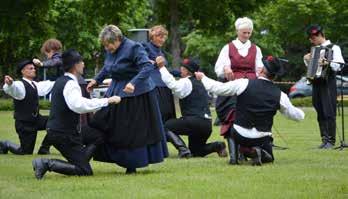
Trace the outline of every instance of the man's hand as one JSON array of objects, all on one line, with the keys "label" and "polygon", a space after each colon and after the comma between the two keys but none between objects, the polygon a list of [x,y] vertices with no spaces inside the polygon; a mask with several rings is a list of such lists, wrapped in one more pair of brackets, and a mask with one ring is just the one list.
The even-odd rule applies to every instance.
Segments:
[{"label": "man's hand", "polygon": [[260,76],[261,72],[263,68],[264,67],[257,67],[256,70],[256,75],[257,77]]},{"label": "man's hand", "polygon": [[97,84],[96,80],[91,80],[87,86],[86,88],[89,93],[93,91],[93,89]]},{"label": "man's hand", "polygon": [[130,83],[128,83],[123,90],[124,92],[129,93],[133,93],[135,89],[134,85]]},{"label": "man's hand", "polygon": [[5,84],[10,85],[8,86],[12,85],[13,81],[13,78],[7,75],[4,77],[4,80]]},{"label": "man's hand", "polygon": [[105,79],[104,81],[103,79],[103,84],[106,84],[109,88],[111,86],[112,80],[113,79]]},{"label": "man's hand", "polygon": [[319,59],[319,63],[321,66],[325,66],[329,65],[329,62],[326,60],[328,59],[322,58]]},{"label": "man's hand", "polygon": [[234,74],[230,66],[224,66],[224,77],[229,81],[234,79]]},{"label": "man's hand", "polygon": [[109,97],[108,100],[108,104],[116,104],[120,103],[121,99],[119,96],[111,96],[113,97]]},{"label": "man's hand", "polygon": [[310,53],[306,53],[308,54],[304,55],[303,59],[307,62],[309,62],[311,58],[311,54]]},{"label": "man's hand", "polygon": [[198,80],[202,80],[202,78],[206,75],[202,72],[195,72],[196,79]]},{"label": "man's hand", "polygon": [[43,63],[38,59],[35,58],[31,61],[35,64],[34,65],[42,67],[40,66],[43,66]]},{"label": "man's hand", "polygon": [[159,69],[160,68],[161,68],[165,66],[165,58],[163,56],[159,56],[157,57],[156,58],[156,63]]}]

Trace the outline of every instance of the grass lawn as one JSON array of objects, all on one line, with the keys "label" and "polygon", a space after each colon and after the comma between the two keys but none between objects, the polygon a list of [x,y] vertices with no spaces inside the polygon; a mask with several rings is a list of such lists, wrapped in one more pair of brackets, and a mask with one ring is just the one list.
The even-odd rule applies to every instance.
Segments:
[{"label": "grass lawn", "polygon": [[[275,163],[256,167],[248,165],[231,166],[227,164],[228,158],[219,158],[216,154],[212,154],[205,158],[180,159],[176,158],[177,153],[170,144],[169,147],[171,154],[163,163],[152,165],[143,169],[139,169],[137,175],[124,175],[125,169],[112,164],[91,161],[94,171],[94,176],[88,177],[69,177],[52,173],[47,173],[43,181],[39,181],[34,178],[31,163],[32,159],[40,156],[36,155],[30,156],[0,155],[0,198],[146,198],[271,198],[348,198],[348,148],[342,151],[334,150],[319,150],[314,148],[320,144],[319,132],[316,122],[316,115],[313,109],[305,107],[306,119],[299,123],[288,120],[278,114],[275,120],[274,136],[276,145],[289,147],[289,150],[275,150]],[[12,112],[0,112],[0,140],[9,139],[18,143],[18,139],[14,129],[14,122],[12,118]],[[214,131],[210,140],[221,140],[218,127],[214,127]],[[55,158],[61,158],[57,151],[53,149],[48,157]],[[45,132],[40,132],[35,152],[36,153]],[[348,109],[346,109],[345,122],[348,130]],[[339,127],[338,134],[342,134]]]}]

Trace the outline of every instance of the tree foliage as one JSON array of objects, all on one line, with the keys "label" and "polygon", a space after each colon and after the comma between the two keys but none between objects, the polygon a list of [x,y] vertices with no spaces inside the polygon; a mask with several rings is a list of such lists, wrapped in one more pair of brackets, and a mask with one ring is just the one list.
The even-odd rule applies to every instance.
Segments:
[{"label": "tree foliage", "polygon": [[104,24],[113,24],[117,25],[126,33],[129,28],[144,27],[148,21],[151,12],[148,1],[140,0],[116,1],[110,1],[102,0],[98,1],[88,0],[43,0],[39,1],[31,0],[4,0],[0,9],[1,18],[0,19],[0,44],[2,48],[0,50],[1,55],[0,60],[0,75],[14,73],[15,63],[24,58],[30,58],[34,56],[43,57],[40,53],[40,48],[43,42],[49,38],[56,38],[62,41],[64,49],[74,48],[80,51],[83,56],[88,67],[94,67],[93,53],[102,50],[98,40],[98,34]]},{"label": "tree foliage", "polygon": [[33,0],[5,0],[1,2],[0,15],[0,55],[0,75],[2,76],[8,73],[14,73],[15,69],[13,65],[21,59],[31,57],[36,50],[39,49],[40,44],[39,43],[43,37],[50,29],[48,23],[45,21],[48,8],[48,0],[37,1]]},{"label": "tree foliage", "polygon": [[93,68],[95,63],[93,53],[103,51],[98,40],[98,33],[105,24],[116,24],[126,35],[128,29],[148,27],[157,24],[165,24],[169,31],[169,41],[167,47],[168,57],[175,61],[173,66],[177,66],[182,56],[192,56],[199,57],[203,70],[214,77],[213,68],[221,48],[228,42],[236,37],[234,26],[234,22],[237,17],[247,16],[254,20],[254,30],[251,41],[260,46],[264,56],[270,54],[290,59],[291,64],[287,66],[288,75],[287,79],[295,80],[304,73],[302,57],[309,49],[310,44],[304,32],[305,28],[308,24],[315,23],[321,24],[324,28],[328,39],[337,44],[345,43],[343,53],[348,53],[348,41],[346,35],[348,31],[348,1],[344,0],[252,0],[239,1],[233,0],[212,1],[208,0],[127,0],[123,1],[95,0],[2,0],[0,10],[0,76],[8,73],[13,74],[15,63],[24,58],[29,58],[35,56],[41,56],[40,47],[45,40],[52,37],[61,40],[65,49],[74,48],[80,51],[84,57],[88,68]]},{"label": "tree foliage", "polygon": [[[170,31],[169,36],[171,47],[171,52],[182,51],[183,47],[182,41],[175,36],[179,34],[182,37],[186,37],[186,41],[189,41],[191,37],[187,37],[188,34],[198,30],[198,32],[193,33],[192,36],[199,34],[204,34],[203,37],[217,36],[229,31],[234,21],[235,16],[242,16],[258,8],[258,6],[267,1],[263,0],[259,1],[251,0],[240,1],[236,0],[223,0],[219,1],[201,0],[172,0],[168,1],[164,0],[157,0],[155,3],[155,11],[156,21],[166,24]],[[175,53],[173,56],[174,62],[174,66],[177,66],[181,54]],[[194,46],[194,40],[189,43]],[[204,55],[203,60],[207,61]],[[176,13],[172,11],[176,9]],[[170,36],[174,34],[174,38]],[[186,51],[184,52],[188,53],[191,51]],[[178,15],[175,17],[172,15]]]},{"label": "tree foliage", "polygon": [[338,1],[324,0],[318,0],[314,1],[310,0],[277,0],[268,3],[260,9],[260,11],[255,13],[255,22],[260,29],[258,31],[263,31],[267,34],[259,34],[255,35],[255,40],[264,52],[288,58],[291,61],[287,68],[287,76],[286,78],[294,80],[305,74],[305,68],[303,62],[303,55],[308,52],[310,48],[310,44],[305,33],[306,27],[310,24],[319,24],[324,27],[326,37],[335,43],[339,43],[345,39],[344,33],[347,29],[347,22],[343,20],[335,21],[347,15],[346,9],[342,9],[342,7],[347,8],[347,2],[342,0]]},{"label": "tree foliage", "polygon": [[[296,80],[301,76],[305,74],[305,68],[303,62],[303,55],[309,51],[310,44],[305,33],[305,28],[311,23],[320,24],[324,27],[327,38],[333,42],[340,44],[345,43],[346,48],[342,51],[348,54],[348,44],[346,36],[348,29],[348,22],[345,20],[348,16],[348,2],[343,0],[336,1],[332,0],[318,0],[314,1],[308,0],[273,0],[264,4],[260,4],[260,8],[244,14],[253,19],[254,23],[254,31],[251,40],[261,48],[263,55],[274,55],[289,59],[290,63],[286,65],[287,74],[284,79]],[[231,20],[229,25],[230,29],[223,32],[218,32],[214,33],[201,29],[194,31],[187,35],[184,39],[186,46],[185,55],[194,54],[200,57],[204,64],[206,70],[210,69],[208,73],[212,74],[214,65],[220,50],[225,44],[235,37],[235,32],[233,24],[236,14],[231,16]]]}]

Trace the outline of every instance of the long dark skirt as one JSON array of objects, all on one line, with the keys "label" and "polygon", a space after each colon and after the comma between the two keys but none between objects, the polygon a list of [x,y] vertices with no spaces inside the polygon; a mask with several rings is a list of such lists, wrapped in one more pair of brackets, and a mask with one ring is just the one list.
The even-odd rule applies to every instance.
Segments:
[{"label": "long dark skirt", "polygon": [[173,95],[171,91],[168,87],[156,87],[155,89],[157,96],[158,101],[160,110],[162,117],[162,121],[165,123],[167,120],[176,118],[175,106],[174,101]]},{"label": "long dark skirt", "polygon": [[104,144],[99,145],[94,157],[94,159],[98,161],[115,163],[126,168],[135,168],[144,167],[150,164],[162,162],[164,158],[168,156],[168,151],[165,136],[155,91],[150,92],[138,96],[122,98],[121,104],[111,105],[102,109],[95,114],[90,125],[94,128],[98,129],[106,133],[106,139]]}]

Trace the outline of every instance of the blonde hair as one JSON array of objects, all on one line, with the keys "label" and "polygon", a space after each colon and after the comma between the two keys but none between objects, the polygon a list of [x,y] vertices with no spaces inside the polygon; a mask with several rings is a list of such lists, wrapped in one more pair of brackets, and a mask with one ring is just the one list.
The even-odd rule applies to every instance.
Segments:
[{"label": "blonde hair", "polygon": [[40,51],[44,54],[49,52],[52,51],[56,52],[61,51],[62,47],[62,43],[58,40],[53,38],[51,39],[49,39],[44,42],[42,46]]},{"label": "blonde hair", "polygon": [[122,39],[123,35],[121,31],[117,26],[113,25],[106,25],[102,30],[99,35],[99,39],[103,44],[103,42],[112,43],[118,40],[118,41]]},{"label": "blonde hair", "polygon": [[247,28],[253,30],[253,23],[251,19],[247,17],[241,17],[243,18],[238,18],[235,22],[235,26],[236,30],[244,29]]},{"label": "blonde hair", "polygon": [[164,26],[162,25],[155,25],[157,26],[153,26],[149,31],[149,36],[150,40],[152,40],[154,36],[162,35],[167,36],[168,36],[168,32]]}]

